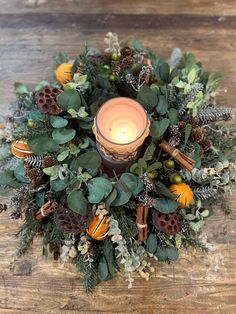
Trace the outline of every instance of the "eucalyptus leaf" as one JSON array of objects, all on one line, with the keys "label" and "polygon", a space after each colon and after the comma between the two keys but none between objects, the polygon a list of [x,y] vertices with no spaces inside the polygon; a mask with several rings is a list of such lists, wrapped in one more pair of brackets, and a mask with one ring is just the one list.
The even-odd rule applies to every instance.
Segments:
[{"label": "eucalyptus leaf", "polygon": [[148,146],[143,156],[143,158],[145,161],[149,161],[152,160],[154,153],[156,149],[156,146],[152,141]]},{"label": "eucalyptus leaf", "polygon": [[158,181],[157,183],[156,181],[155,189],[156,187],[156,192],[161,195],[169,198],[172,200],[177,200],[175,199],[179,196],[178,195],[172,194],[170,191],[162,182]]},{"label": "eucalyptus leaf", "polygon": [[108,270],[108,266],[105,258],[102,256],[99,261],[98,268],[98,275],[99,279],[103,281],[107,279],[109,273]]},{"label": "eucalyptus leaf", "polygon": [[29,148],[36,154],[42,154],[48,152],[53,152],[58,151],[59,147],[57,143],[51,138],[46,135],[39,135],[35,137],[34,137],[28,141]]},{"label": "eucalyptus leaf", "polygon": [[50,86],[50,83],[47,81],[44,80],[40,82],[35,86],[35,90],[38,91],[40,91],[41,90],[47,86]]},{"label": "eucalyptus leaf", "polygon": [[145,109],[149,112],[152,111],[157,104],[157,95],[156,91],[152,89],[148,86],[143,86],[140,90],[137,95],[137,101],[141,103]]},{"label": "eucalyptus leaf", "polygon": [[178,207],[179,207],[179,203],[168,198],[156,198],[155,200],[154,198],[153,204],[154,208],[158,210],[160,212],[166,214],[175,212]]},{"label": "eucalyptus leaf", "polygon": [[168,110],[168,106],[166,96],[162,95],[159,95],[158,98],[158,106],[157,104],[156,109],[157,113],[159,113],[161,115],[165,115]]},{"label": "eucalyptus leaf", "polygon": [[79,190],[75,190],[71,192],[70,193],[67,198],[67,203],[70,209],[75,212],[81,215],[85,215],[87,211],[87,201],[83,194],[83,192]]},{"label": "eucalyptus leaf", "polygon": [[151,172],[158,169],[162,167],[162,163],[160,162],[156,162],[152,164],[147,168],[147,172]]},{"label": "eucalyptus leaf", "polygon": [[101,165],[101,161],[102,163],[101,157],[97,151],[90,151],[81,155],[77,158],[76,163],[77,167],[79,167],[79,166],[83,168],[90,169],[88,168],[94,169],[98,169]]},{"label": "eucalyptus leaf", "polygon": [[166,118],[163,119],[159,121],[155,121],[151,124],[150,131],[150,135],[153,137],[160,138],[165,132],[167,130],[170,123],[170,120]]},{"label": "eucalyptus leaf", "polygon": [[159,261],[165,261],[167,260],[167,256],[166,249],[161,247],[162,246],[158,246],[155,254]]},{"label": "eucalyptus leaf", "polygon": [[62,151],[57,157],[57,159],[59,162],[65,160],[69,155],[69,150],[64,150],[66,151]]},{"label": "eucalyptus leaf", "polygon": [[162,63],[159,69],[159,75],[162,81],[166,83],[168,83],[169,80],[170,68],[168,63]]},{"label": "eucalyptus leaf", "polygon": [[177,261],[179,256],[179,253],[177,248],[169,246],[169,247],[166,248],[166,254],[169,260],[173,261]]},{"label": "eucalyptus leaf", "polygon": [[63,180],[58,179],[51,181],[50,184],[52,190],[56,192],[60,192],[67,188],[68,184],[69,186],[69,181],[67,180]]},{"label": "eucalyptus leaf", "polygon": [[158,243],[156,234],[154,233],[150,233],[147,239],[146,246],[147,251],[152,254],[154,254],[156,252]]},{"label": "eucalyptus leaf", "polygon": [[174,108],[170,108],[168,112],[168,116],[170,121],[170,125],[173,125],[178,123],[179,119],[178,110]]},{"label": "eucalyptus leaf", "polygon": [[78,111],[81,105],[81,98],[79,92],[74,90],[68,90],[63,92],[57,96],[57,102],[60,107],[65,111],[67,111],[72,108],[73,109],[77,111]]},{"label": "eucalyptus leaf", "polygon": [[106,199],[105,201],[106,209],[110,209],[110,207],[113,201],[116,199],[117,195],[117,189],[116,191],[115,187]]},{"label": "eucalyptus leaf", "polygon": [[25,176],[25,168],[23,162],[20,162],[16,168],[14,170],[14,175],[16,179],[20,182],[24,183],[28,183],[29,185],[30,181],[29,178]]},{"label": "eucalyptus leaf", "polygon": [[111,193],[112,189],[113,188],[111,183],[110,180],[107,179],[102,177],[98,177],[91,179],[88,183],[88,187],[89,195],[88,199],[90,203],[98,203],[102,201],[104,199]]},{"label": "eucalyptus leaf", "polygon": [[185,132],[184,145],[186,145],[190,136],[190,135],[192,131],[192,125],[191,124],[187,124],[185,128]]},{"label": "eucalyptus leaf", "polygon": [[64,144],[70,141],[75,137],[76,133],[77,132],[73,129],[69,128],[63,128],[61,129],[57,129],[52,132],[52,136],[54,141],[58,144]]},{"label": "eucalyptus leaf", "polygon": [[127,186],[122,183],[120,182],[122,181],[118,181],[118,182],[115,186],[115,187],[117,191],[117,196],[115,200],[113,201],[111,205],[114,206],[121,206],[127,203],[132,195],[132,194],[127,187]]},{"label": "eucalyptus leaf", "polygon": [[41,192],[37,192],[35,196],[35,200],[37,205],[40,207],[42,207],[44,205],[45,201],[45,191]]},{"label": "eucalyptus leaf", "polygon": [[142,180],[137,176],[133,174],[129,173],[123,173],[120,178],[120,182],[125,186],[126,186],[129,191],[134,195],[136,195],[140,193],[143,189],[144,186]]},{"label": "eucalyptus leaf", "polygon": [[50,117],[50,121],[51,125],[55,128],[60,128],[64,127],[68,124],[68,120],[65,119],[58,116],[55,116],[51,115]]}]

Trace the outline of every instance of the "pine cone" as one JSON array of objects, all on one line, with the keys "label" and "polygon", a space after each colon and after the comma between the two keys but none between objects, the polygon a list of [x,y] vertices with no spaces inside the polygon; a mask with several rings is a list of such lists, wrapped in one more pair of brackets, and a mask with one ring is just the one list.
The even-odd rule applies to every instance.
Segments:
[{"label": "pine cone", "polygon": [[153,221],[153,224],[158,231],[162,231],[163,232],[167,235],[174,235],[178,233],[181,229],[182,228],[178,212],[176,212],[169,214],[164,214],[155,210],[154,209],[152,217]]},{"label": "pine cone", "polygon": [[12,219],[16,220],[20,218],[21,218],[22,214],[20,210],[19,209],[15,209],[10,215],[9,218]]},{"label": "pine cone", "polygon": [[119,76],[121,72],[121,66],[120,61],[112,61],[111,66],[112,73],[113,73],[117,76]]},{"label": "pine cone", "polygon": [[121,60],[121,65],[123,70],[130,68],[135,64],[135,58],[131,56],[128,56],[124,58]]},{"label": "pine cone", "polygon": [[41,90],[34,93],[34,97],[37,105],[39,109],[42,113],[46,113],[54,115],[57,115],[63,111],[58,105],[56,99],[58,95],[63,91],[59,89],[54,87],[48,86]]},{"label": "pine cone", "polygon": [[184,136],[185,132],[186,124],[188,124],[184,121],[180,121],[179,123],[178,121],[178,126],[179,132],[182,133],[180,134]]},{"label": "pine cone", "polygon": [[47,155],[43,158],[42,163],[42,167],[45,168],[50,167],[56,164],[57,164],[57,163],[56,159],[52,156],[51,155]]},{"label": "pine cone", "polygon": [[194,152],[195,148],[196,147],[192,144],[188,144],[185,148],[185,152],[190,154]]},{"label": "pine cone", "polygon": [[212,145],[212,141],[210,140],[204,139],[198,144],[200,144],[204,152],[208,151]]},{"label": "pine cone", "polygon": [[169,127],[169,135],[170,133],[169,141],[168,141],[171,146],[176,147],[180,145],[182,137],[182,134],[180,133],[178,125],[173,125]]},{"label": "pine cone", "polygon": [[199,143],[202,141],[207,132],[206,131],[204,128],[199,127],[197,128],[192,130],[191,136],[193,141]]},{"label": "pine cone", "polygon": [[34,188],[38,188],[43,184],[44,180],[44,174],[41,169],[35,168],[26,167],[25,174],[31,181],[32,187]]},{"label": "pine cone", "polygon": [[198,118],[196,117],[194,117],[192,118],[186,122],[190,124],[191,124],[193,129],[194,129],[200,126],[200,123]]},{"label": "pine cone", "polygon": [[79,234],[87,229],[90,223],[92,222],[94,215],[91,209],[89,207],[87,213],[87,214],[83,216],[72,211],[67,207],[62,205],[60,205],[56,210],[54,214],[54,219],[56,224],[59,229],[67,233],[70,233]]},{"label": "pine cone", "polygon": [[135,53],[135,50],[133,48],[126,46],[127,47],[123,47],[120,51],[121,57],[124,58],[125,58],[129,56],[134,57]]}]

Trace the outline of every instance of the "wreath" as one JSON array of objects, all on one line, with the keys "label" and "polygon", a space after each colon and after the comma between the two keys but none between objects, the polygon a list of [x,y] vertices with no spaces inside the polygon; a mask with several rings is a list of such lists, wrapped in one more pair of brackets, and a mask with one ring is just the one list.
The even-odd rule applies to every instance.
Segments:
[{"label": "wreath", "polygon": [[[10,203],[0,205],[1,213],[11,208],[10,219],[22,219],[23,223],[18,233],[19,241],[17,255],[22,256],[37,233],[43,235],[43,253],[46,257],[50,253],[63,263],[73,261],[84,276],[86,291],[91,291],[98,282],[110,279],[120,272],[127,278],[128,288],[132,287],[133,274],[137,273],[146,280],[155,270],[153,261],[173,262],[177,260],[180,248],[198,247],[206,251],[206,247],[199,239],[199,233],[206,219],[214,213],[214,207],[219,206],[227,213],[231,212],[227,200],[235,183],[236,174],[235,159],[235,125],[224,123],[233,117],[230,109],[217,106],[215,96],[221,77],[219,73],[211,74],[203,71],[202,64],[196,60],[194,54],[184,54],[177,47],[166,62],[142,45],[138,39],[134,39],[130,45],[122,45],[115,33],[108,33],[105,39],[108,48],[103,52],[88,47],[73,61],[65,54],[60,53],[56,57],[55,82],[42,81],[31,91],[23,83],[15,83],[16,100],[12,104],[13,113],[7,120],[1,132],[0,175],[1,193],[6,193],[6,189],[15,189]],[[106,101],[118,97],[126,97],[136,100],[146,111],[151,124],[149,134],[145,139],[136,156],[121,174],[113,170],[112,175],[108,174],[96,145],[96,140],[93,130],[94,120],[99,109]]]}]

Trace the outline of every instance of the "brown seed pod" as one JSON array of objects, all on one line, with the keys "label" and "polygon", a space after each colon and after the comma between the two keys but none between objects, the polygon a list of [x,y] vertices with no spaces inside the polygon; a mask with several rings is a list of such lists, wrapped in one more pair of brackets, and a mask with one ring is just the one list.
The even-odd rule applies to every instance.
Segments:
[{"label": "brown seed pod", "polygon": [[91,209],[92,208],[88,208],[87,213],[86,215],[81,215],[74,212],[67,207],[68,206],[59,205],[55,212],[54,213],[54,219],[56,224],[58,228],[67,233],[70,233],[79,234],[87,229],[90,223],[92,222],[94,215]]},{"label": "brown seed pod", "polygon": [[54,87],[48,86],[43,89],[39,91],[35,92],[34,96],[35,100],[36,103],[39,109],[42,113],[46,113],[54,115],[57,115],[63,111],[58,105],[56,99],[58,95],[63,91],[59,89]]},{"label": "brown seed pod", "polygon": [[169,214],[165,214],[158,211],[154,210],[152,215],[153,223],[156,229],[163,232],[167,235],[174,235],[178,233],[181,229],[182,227],[180,221],[179,215],[177,211],[173,213]]}]

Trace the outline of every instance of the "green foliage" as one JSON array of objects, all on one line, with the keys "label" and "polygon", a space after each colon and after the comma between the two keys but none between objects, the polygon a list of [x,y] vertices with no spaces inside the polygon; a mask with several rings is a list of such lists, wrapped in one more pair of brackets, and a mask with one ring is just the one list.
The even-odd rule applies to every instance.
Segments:
[{"label": "green foliage", "polygon": [[59,148],[58,143],[57,143],[51,138],[44,134],[43,135],[39,135],[35,137],[34,137],[28,141],[29,148],[36,154],[42,154],[48,152],[54,152],[58,151]]},{"label": "green foliage", "polygon": [[79,109],[81,105],[81,99],[80,95],[77,91],[73,90],[68,90],[63,92],[57,96],[57,101],[59,105],[64,111],[68,111],[70,109],[79,110]]},{"label": "green foliage", "polygon": [[151,125],[150,129],[150,133],[152,137],[158,138],[162,137],[168,128],[169,124],[170,124],[170,120],[166,118],[163,119],[159,121],[154,121]]},{"label": "green foliage", "polygon": [[87,211],[87,201],[83,194],[83,192],[78,190],[74,190],[68,195],[67,200],[67,202],[70,209],[77,213],[81,215],[85,215]]},{"label": "green foliage", "polygon": [[157,104],[157,95],[156,91],[147,86],[143,86],[140,90],[137,95],[137,101],[141,103],[145,109],[149,112],[153,111],[153,110]]},{"label": "green foliage", "polygon": [[67,126],[68,122],[68,120],[60,117],[58,116],[50,116],[50,121],[51,125],[55,128],[62,128],[66,126]]},{"label": "green foliage", "polygon": [[90,203],[98,203],[100,202],[108,196],[112,190],[112,185],[109,180],[101,177],[97,177],[92,179],[88,182],[88,188],[89,194],[88,199]]},{"label": "green foliage", "polygon": [[75,136],[76,135],[76,131],[74,129],[68,128],[60,128],[62,129],[57,129],[52,132],[52,137],[54,141],[58,144],[64,144],[71,141]]},{"label": "green foliage", "polygon": [[166,214],[171,213],[173,213],[178,208],[179,204],[179,203],[168,198],[155,198],[153,204],[154,208],[161,212]]},{"label": "green foliage", "polygon": [[76,166],[78,167],[82,167],[88,169],[98,169],[101,165],[101,157],[98,152],[94,151],[90,151],[80,155],[76,161]]}]

